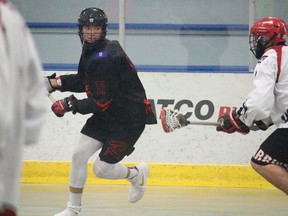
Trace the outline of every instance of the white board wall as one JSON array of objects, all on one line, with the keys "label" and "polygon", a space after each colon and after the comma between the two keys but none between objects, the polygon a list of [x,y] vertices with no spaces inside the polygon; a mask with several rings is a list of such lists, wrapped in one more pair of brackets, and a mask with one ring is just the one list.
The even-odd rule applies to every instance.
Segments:
[{"label": "white board wall", "polygon": [[[240,106],[244,101],[247,95],[252,88],[252,74],[183,73],[150,73],[141,72],[139,75],[146,89],[148,99],[152,101],[158,118],[158,125],[147,126],[143,134],[140,138],[136,145],[136,149],[133,154],[123,160],[126,162],[139,162],[143,161],[157,163],[213,164],[248,164],[252,155],[261,143],[273,130],[253,132],[245,136],[237,133],[232,134],[228,134],[216,132],[215,127],[207,126],[189,126],[175,131],[169,134],[164,133],[159,118],[159,112],[164,103],[169,103],[168,107],[174,109],[176,104],[184,104],[179,108],[182,113],[191,113],[190,120],[196,121],[210,117],[205,121],[217,121],[220,110],[226,107]],[[40,141],[37,145],[26,147],[24,151],[24,160],[65,161],[70,161],[73,148],[77,143],[81,129],[89,115],[84,115],[67,113],[63,118],[57,118],[48,107],[47,116]],[[56,99],[60,99],[71,94],[70,92],[55,92],[53,94]],[[85,97],[85,94],[75,94],[77,98]],[[51,106],[51,103],[47,97],[47,107]],[[214,112],[211,113],[211,104],[214,106]],[[207,101],[210,106],[205,105]]]}]

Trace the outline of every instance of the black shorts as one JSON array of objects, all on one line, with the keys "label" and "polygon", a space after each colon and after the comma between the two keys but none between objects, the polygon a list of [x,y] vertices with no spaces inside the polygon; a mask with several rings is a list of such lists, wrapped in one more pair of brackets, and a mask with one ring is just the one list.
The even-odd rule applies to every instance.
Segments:
[{"label": "black shorts", "polygon": [[260,165],[264,166],[270,164],[275,164],[279,165],[283,167],[288,171],[288,128],[281,128],[275,130],[260,146],[258,150],[252,158],[251,161],[252,161],[257,164]]},{"label": "black shorts", "polygon": [[104,144],[99,155],[100,159],[105,162],[113,164],[117,163],[123,159],[126,155],[130,155],[134,150],[134,146],[137,141],[141,135],[145,128],[145,125],[133,128],[129,128],[115,131],[106,129],[101,127],[101,123],[98,128],[92,127],[94,128],[83,128],[81,132],[82,133],[103,143]]}]

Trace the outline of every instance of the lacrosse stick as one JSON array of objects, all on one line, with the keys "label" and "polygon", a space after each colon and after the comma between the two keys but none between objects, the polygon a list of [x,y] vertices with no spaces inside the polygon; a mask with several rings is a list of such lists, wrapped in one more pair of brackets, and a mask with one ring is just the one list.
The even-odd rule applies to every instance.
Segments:
[{"label": "lacrosse stick", "polygon": [[[53,104],[57,101],[56,100],[53,96],[52,94],[47,91],[47,95],[49,99],[50,99]],[[63,120],[63,118],[60,119]]]},{"label": "lacrosse stick", "polygon": [[53,104],[54,102],[55,104],[56,100],[52,95],[51,93],[47,92],[47,95],[49,99],[50,99]]},{"label": "lacrosse stick", "polygon": [[[193,125],[212,126],[219,126],[219,123],[215,122],[198,122],[188,121],[183,114],[179,113],[178,110],[176,110],[172,111],[172,110],[167,108],[163,108],[160,112],[160,117],[163,129],[166,133],[169,133],[174,131],[175,129],[187,126],[188,125]],[[255,131],[259,130],[259,129],[256,125],[250,127],[250,130]]]}]

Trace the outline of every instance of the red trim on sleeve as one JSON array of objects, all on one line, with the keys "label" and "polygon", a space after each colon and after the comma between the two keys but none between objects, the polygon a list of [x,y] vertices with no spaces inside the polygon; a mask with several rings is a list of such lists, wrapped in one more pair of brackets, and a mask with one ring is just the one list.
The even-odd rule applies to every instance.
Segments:
[{"label": "red trim on sleeve", "polygon": [[100,107],[102,111],[104,111],[108,109],[113,100],[114,99],[111,99],[105,103],[102,104],[95,101],[95,104]]},{"label": "red trim on sleeve", "polygon": [[282,47],[284,46],[279,45],[281,46],[276,46],[272,48],[276,51],[277,57],[277,69],[278,67],[277,74],[276,83],[278,82],[281,71],[281,67],[282,55]]}]

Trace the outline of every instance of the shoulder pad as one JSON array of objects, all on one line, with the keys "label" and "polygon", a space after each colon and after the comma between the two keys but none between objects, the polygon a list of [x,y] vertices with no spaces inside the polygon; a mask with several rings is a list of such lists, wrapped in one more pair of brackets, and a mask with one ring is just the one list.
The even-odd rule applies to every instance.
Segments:
[{"label": "shoulder pad", "polygon": [[124,51],[121,46],[119,42],[115,40],[111,40],[109,44],[108,45],[108,49],[111,54],[116,56],[119,55],[124,54]]}]

